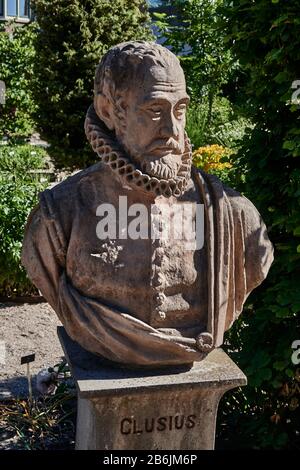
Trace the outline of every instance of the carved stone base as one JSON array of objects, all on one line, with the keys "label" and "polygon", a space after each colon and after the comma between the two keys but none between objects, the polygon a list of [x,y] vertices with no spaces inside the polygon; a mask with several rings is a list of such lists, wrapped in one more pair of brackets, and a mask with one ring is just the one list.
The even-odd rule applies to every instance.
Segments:
[{"label": "carved stone base", "polygon": [[58,334],[78,389],[78,409],[76,443],[76,450],[90,450],[197,450],[214,448],[217,410],[220,399],[226,391],[246,384],[246,377],[228,356],[220,349],[214,350],[202,361],[194,364],[191,369],[171,368],[160,370],[131,370],[123,368],[112,367],[98,357],[84,350],[68,337],[63,327],[58,327]]}]

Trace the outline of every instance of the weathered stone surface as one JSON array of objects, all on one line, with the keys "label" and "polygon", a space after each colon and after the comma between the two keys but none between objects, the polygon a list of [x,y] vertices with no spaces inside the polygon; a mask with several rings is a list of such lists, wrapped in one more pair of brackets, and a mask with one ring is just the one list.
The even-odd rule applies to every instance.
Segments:
[{"label": "weathered stone surface", "polygon": [[175,449],[179,450],[214,449],[216,416],[219,400],[227,390],[246,384],[246,377],[227,355],[219,348],[210,353],[202,362],[198,362],[190,369],[180,367],[155,371],[139,371],[102,365],[98,357],[86,351],[68,337],[64,329],[59,326],[58,331],[60,340],[71,368],[78,390],[78,407],[76,449],[136,450]]},{"label": "weathered stone surface", "polygon": [[[24,240],[22,260],[29,276],[55,310],[70,336],[86,349],[115,362],[140,367],[154,367],[183,365],[204,359],[209,352],[222,344],[224,333],[241,313],[246,298],[265,278],[273,259],[273,250],[261,217],[250,201],[235,191],[223,186],[219,179],[193,168],[190,142],[185,132],[185,115],[188,102],[184,76],[178,60],[171,52],[159,45],[145,42],[130,42],[113,47],[103,58],[96,72],[94,105],[88,110],[85,125],[86,135],[99,159],[99,163],[75,175],[41,194],[40,203],[29,218]],[[204,245],[199,247],[187,229],[197,224],[199,204],[203,209]],[[112,231],[103,237],[104,218],[111,229],[111,206],[116,213]],[[165,229],[170,229],[167,237],[158,236]],[[183,228],[180,238],[173,230]],[[137,206],[142,215],[136,221]],[[166,208],[170,218],[161,216]],[[147,225],[146,236],[141,228]],[[177,217],[178,212],[182,218],[179,224]]]}]

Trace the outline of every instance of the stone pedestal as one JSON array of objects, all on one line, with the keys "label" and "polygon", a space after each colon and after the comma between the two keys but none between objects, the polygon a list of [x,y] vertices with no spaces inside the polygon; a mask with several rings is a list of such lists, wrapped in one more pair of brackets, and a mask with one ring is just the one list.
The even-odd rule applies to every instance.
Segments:
[{"label": "stone pedestal", "polygon": [[214,448],[217,409],[221,398],[226,391],[246,384],[246,377],[222,349],[213,350],[202,362],[195,363],[191,369],[177,368],[146,371],[112,367],[96,356],[84,350],[68,337],[63,327],[58,327],[58,334],[78,389],[78,409],[76,443],[76,449],[114,450],[197,450]]}]

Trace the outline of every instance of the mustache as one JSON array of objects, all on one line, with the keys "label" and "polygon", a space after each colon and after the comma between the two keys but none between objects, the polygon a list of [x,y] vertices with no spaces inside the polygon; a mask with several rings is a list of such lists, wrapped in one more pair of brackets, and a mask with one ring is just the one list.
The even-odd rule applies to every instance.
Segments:
[{"label": "mustache", "polygon": [[170,138],[166,141],[162,139],[161,139],[151,143],[145,150],[145,153],[150,154],[159,151],[165,150],[166,151],[170,150],[171,151],[181,153],[183,150],[181,146],[175,139],[171,138]]}]

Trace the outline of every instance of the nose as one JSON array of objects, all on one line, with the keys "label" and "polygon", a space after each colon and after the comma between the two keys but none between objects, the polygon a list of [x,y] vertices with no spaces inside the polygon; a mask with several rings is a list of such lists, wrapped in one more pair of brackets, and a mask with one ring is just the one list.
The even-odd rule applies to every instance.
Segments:
[{"label": "nose", "polygon": [[174,113],[166,113],[163,117],[162,125],[161,126],[160,130],[160,134],[162,138],[167,138],[167,139],[171,137],[175,139],[176,140],[178,140],[179,134],[178,123],[177,125],[176,119],[173,114]]}]

